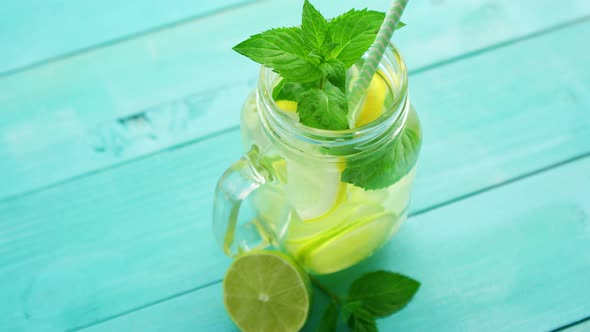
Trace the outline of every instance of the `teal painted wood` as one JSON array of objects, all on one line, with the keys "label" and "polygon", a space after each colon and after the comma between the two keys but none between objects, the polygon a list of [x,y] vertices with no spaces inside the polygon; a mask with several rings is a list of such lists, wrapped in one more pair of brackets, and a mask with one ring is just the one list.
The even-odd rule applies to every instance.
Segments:
[{"label": "teal painted wood", "polygon": [[[172,146],[185,143],[237,125],[239,107],[255,83],[258,69],[254,63],[234,53],[230,48],[249,34],[280,24],[297,24],[300,3],[285,0],[260,3],[195,21],[170,29],[52,63],[0,79],[0,182],[0,198],[26,192],[133,159]],[[492,7],[464,0],[458,2],[412,2],[404,15],[410,26],[395,36],[411,68],[419,68],[536,31],[590,14],[590,3],[586,1],[568,0],[566,4],[545,0],[525,9],[522,4],[507,0],[497,2]],[[342,2],[321,2],[320,6],[328,17],[351,7],[356,1]],[[412,81],[411,90],[419,104],[423,95],[433,95],[431,90]],[[367,5],[373,8],[387,7],[386,1],[374,0]],[[426,51],[425,46],[437,51]]]},{"label": "teal painted wood", "polygon": [[0,12],[0,74],[13,71],[36,63],[121,39],[149,30],[187,19],[206,15],[223,9],[254,2],[254,0],[228,0],[206,1],[178,0],[170,1],[159,0],[137,1],[124,1],[108,0],[99,2],[67,0],[50,0],[46,1],[23,0],[6,2]]},{"label": "teal painted wood", "polygon": [[586,318],[586,320],[584,321],[567,328],[562,331],[564,332],[586,332],[590,331],[590,318]]},{"label": "teal painted wood", "polygon": [[[342,294],[352,279],[365,272],[380,269],[399,271],[423,282],[413,301],[399,313],[377,322],[381,331],[549,331],[590,315],[590,289],[588,283],[590,268],[590,199],[588,193],[590,158],[581,160],[462,201],[410,218],[394,239],[371,259],[352,269],[321,279]],[[223,309],[221,284],[211,286],[91,327],[88,332],[137,330],[142,331],[237,331]],[[322,307],[314,306],[316,313]],[[313,325],[304,330],[313,331]]]},{"label": "teal painted wood", "polygon": [[[242,154],[238,131],[231,131],[198,143],[170,150],[50,189],[0,203],[0,293],[4,295],[0,310],[9,314],[0,318],[0,330],[27,329],[63,330],[89,324],[201,286],[221,278],[229,262],[214,243],[210,225],[211,206],[215,182],[227,166]],[[426,132],[412,211],[422,210],[581,154],[586,154],[590,135],[590,120],[588,116],[590,67],[586,61],[589,50],[579,48],[579,41],[571,37],[590,34],[590,23],[574,26],[426,72],[411,78],[414,89],[422,92],[414,95]],[[572,173],[572,182],[585,180]],[[537,55],[536,61],[528,61],[530,53]],[[575,93],[575,100],[563,91]]]}]

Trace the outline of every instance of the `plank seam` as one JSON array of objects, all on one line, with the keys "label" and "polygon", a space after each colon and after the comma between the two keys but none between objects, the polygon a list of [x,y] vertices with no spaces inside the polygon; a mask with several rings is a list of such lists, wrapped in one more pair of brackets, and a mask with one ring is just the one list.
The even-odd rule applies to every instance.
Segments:
[{"label": "plank seam", "polygon": [[459,61],[477,56],[481,54],[503,48],[539,37],[583,23],[590,20],[590,15],[586,15],[581,17],[571,20],[539,30],[514,38],[497,43],[478,49],[452,57],[429,64],[409,71],[410,74],[417,75],[441,67],[452,64]]},{"label": "plank seam", "polygon": [[81,330],[96,325],[100,324],[100,323],[118,318],[133,312],[141,310],[165,301],[171,300],[178,297],[209,287],[222,282],[222,279],[218,279],[200,286],[196,287],[177,293],[171,295],[153,302],[149,302],[142,305],[138,307],[133,308],[108,317],[99,319],[93,322],[68,329],[65,330],[65,332],[72,332]]},{"label": "plank seam", "polygon": [[[9,201],[21,198],[28,195],[54,188],[58,186],[76,181],[90,175],[98,174],[132,162],[138,161],[161,152],[171,151],[178,149],[216,137],[239,129],[239,125],[235,125],[201,137],[168,146],[168,147],[153,151],[140,156],[123,161],[119,163],[114,163],[106,167],[83,173],[25,191],[0,198],[0,204]],[[509,46],[524,41],[545,35],[557,30],[564,29],[590,20],[590,14],[577,19],[572,20],[516,38],[499,43],[457,56],[436,62],[432,64],[408,71],[412,75],[418,75],[425,72],[469,58],[474,57],[489,51]],[[0,73],[0,78],[2,77],[2,73]]]},{"label": "plank seam", "polygon": [[55,62],[62,61],[82,54],[91,52],[95,50],[104,48],[136,38],[163,31],[193,22],[204,18],[222,14],[238,9],[243,8],[264,0],[244,0],[239,3],[236,3],[183,18],[170,22],[158,25],[154,27],[139,31],[130,33],[125,35],[104,41],[90,46],[84,47],[53,56],[50,56],[42,60],[36,61],[0,72],[0,78],[13,75],[45,65]]},{"label": "plank seam", "polygon": [[589,316],[576,321],[575,321],[557,328],[549,331],[550,332],[556,332],[565,331],[570,328],[575,326],[586,322],[590,322],[590,316]]},{"label": "plank seam", "polygon": [[[458,197],[409,214],[409,218],[428,213],[432,211],[467,199],[474,196],[491,191],[527,178],[579,161],[590,156],[590,151],[574,157],[566,159],[532,171],[524,173],[520,175],[502,182],[462,195]],[[196,291],[210,287],[222,282],[222,278],[197,287],[175,294],[168,296],[157,301],[152,302],[133,309],[92,322],[66,331],[70,332],[77,331],[112,320],[137,311],[189,294]],[[583,319],[563,326],[557,329],[548,332],[558,332],[577,324],[590,320],[590,316]]]},{"label": "plank seam", "polygon": [[89,176],[92,176],[100,173],[118,168],[134,162],[149,158],[157,154],[169,152],[179,149],[229,133],[239,129],[239,125],[228,127],[212,133],[176,144],[160,149],[152,151],[143,155],[132,158],[118,163],[114,163],[105,167],[89,171],[51,183],[33,189],[10,195],[0,199],[0,204],[15,200],[20,199],[26,196],[52,189],[63,185],[75,182]]},{"label": "plank seam", "polygon": [[521,174],[503,181],[494,184],[456,197],[433,205],[414,212],[409,214],[409,217],[412,217],[424,214],[451,204],[459,202],[480,194],[488,192],[496,189],[545,172],[572,163],[579,161],[590,156],[590,151],[588,151],[583,153],[546,166],[527,172]]}]

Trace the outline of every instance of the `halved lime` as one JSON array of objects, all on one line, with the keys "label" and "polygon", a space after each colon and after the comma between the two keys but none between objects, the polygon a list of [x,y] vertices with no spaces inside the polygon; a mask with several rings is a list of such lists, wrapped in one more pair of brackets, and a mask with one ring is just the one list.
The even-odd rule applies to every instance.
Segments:
[{"label": "halved lime", "polygon": [[287,332],[301,330],[307,318],[310,306],[310,298],[311,290],[308,275],[289,257],[281,253],[272,251],[259,251],[244,254],[234,261],[227,272],[223,284],[225,306],[232,320],[243,331],[248,332],[252,331],[265,332],[283,331]]}]

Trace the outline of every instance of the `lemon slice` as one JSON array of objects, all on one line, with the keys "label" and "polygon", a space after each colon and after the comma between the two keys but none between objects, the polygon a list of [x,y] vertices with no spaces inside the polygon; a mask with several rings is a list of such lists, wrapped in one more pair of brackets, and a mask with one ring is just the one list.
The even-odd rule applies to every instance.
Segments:
[{"label": "lemon slice", "polygon": [[299,117],[297,112],[297,102],[286,100],[280,100],[275,102],[277,105],[283,112],[285,114],[294,121],[299,122]]},{"label": "lemon slice", "polygon": [[[341,181],[341,175],[346,164],[344,160],[334,165],[316,164],[306,161],[287,161],[287,190],[289,197],[300,217],[307,222],[316,221],[333,212],[342,202],[347,200],[347,185]],[[365,101],[354,122],[356,127],[364,125],[378,118],[382,113],[387,90],[387,84],[380,75],[376,74],[373,78],[367,92]],[[286,113],[295,114],[297,109],[297,103],[292,101],[280,100],[275,103]]]},{"label": "lemon slice", "polygon": [[354,123],[354,127],[361,127],[377,119],[382,115],[384,108],[384,103],[386,96],[388,86],[382,77],[378,73],[373,76],[365,98],[365,101],[362,107],[356,116]]},{"label": "lemon slice", "polygon": [[336,208],[347,199],[346,191],[347,187],[346,183],[341,182],[341,175],[344,164],[343,162],[339,163],[314,162],[307,160],[292,160],[287,160],[287,181],[286,190],[289,196],[289,199],[301,219],[308,221],[312,221],[332,212]]},{"label": "lemon slice", "polygon": [[333,212],[328,214],[322,218],[318,218],[315,222],[295,222],[289,225],[286,239],[285,246],[289,253],[295,258],[300,259],[308,252],[320,246],[334,236],[340,234],[343,229],[347,229],[351,225],[357,223],[373,216],[384,214],[383,206],[364,201],[366,202],[349,202],[340,206]]},{"label": "lemon slice", "polygon": [[391,231],[398,219],[393,213],[386,213],[367,217],[339,230],[337,234],[329,234],[323,242],[317,246],[309,247],[303,254],[300,259],[306,268],[311,272],[319,274],[325,274],[335,272],[351,266],[355,264],[369,256],[382,246],[389,238]]},{"label": "lemon slice", "polygon": [[292,112],[292,113],[296,112],[297,108],[297,102],[293,101],[285,100],[280,100],[276,101],[277,106],[282,110],[286,112]]},{"label": "lemon slice", "polygon": [[[384,208],[379,204],[373,202],[359,201],[352,202],[348,200],[347,204],[342,204],[332,212],[324,215],[325,216],[312,220],[315,222],[294,223],[289,226],[287,241],[292,244],[303,244],[312,241],[314,242],[335,229],[339,229],[364,218],[368,216],[379,214],[384,212]],[[289,252],[293,253],[290,249]]]}]

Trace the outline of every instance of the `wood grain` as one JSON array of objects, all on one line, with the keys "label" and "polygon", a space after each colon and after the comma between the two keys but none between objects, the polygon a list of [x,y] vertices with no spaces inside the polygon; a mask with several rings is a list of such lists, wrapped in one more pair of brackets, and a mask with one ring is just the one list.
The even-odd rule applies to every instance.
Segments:
[{"label": "wood grain", "polygon": [[[242,154],[238,131],[231,131],[195,144],[168,150],[134,162],[16,199],[0,202],[0,290],[3,300],[0,304],[0,330],[68,330],[122,314],[219,280],[229,262],[213,242],[210,223],[211,206],[215,182],[227,166]],[[590,34],[590,23],[574,26],[474,57],[412,77],[414,100],[422,118],[426,135],[416,183],[414,212],[448,201],[576,156],[587,154],[590,134],[590,118],[587,112],[590,84],[589,50],[579,48],[578,40],[570,37]],[[492,216],[514,211],[512,225],[528,230],[534,226],[518,219],[520,206],[492,200]],[[473,224],[481,228],[481,236],[501,236],[488,225],[489,218],[477,223],[483,202],[464,212]],[[559,199],[584,200],[583,190],[556,189],[545,195]],[[446,256],[434,250],[425,256],[437,257],[441,265],[446,257],[466,259],[458,249]],[[586,174],[574,172],[566,184],[588,186]],[[545,259],[542,255],[536,258],[526,249],[526,259]],[[400,265],[400,270],[413,275],[414,270]],[[453,215],[447,214],[444,222],[453,222]],[[490,252],[489,263],[499,263]],[[456,273],[472,274],[469,267]],[[535,197],[540,189],[533,188],[530,193]],[[582,263],[582,259],[565,262],[571,264]],[[433,226],[438,218],[428,217]],[[536,54],[535,61],[530,61],[530,54]],[[438,290],[436,280],[429,283]],[[556,241],[549,233],[545,239]],[[504,273],[499,265],[496,272]],[[500,246],[500,254],[507,255]],[[569,241],[557,244],[567,246]],[[418,274],[427,281],[427,275]],[[515,194],[511,199],[522,198]]]},{"label": "wood grain", "polygon": [[[421,281],[422,285],[414,299],[407,307],[393,316],[377,321],[381,331],[548,331],[590,314],[590,290],[587,286],[590,269],[590,199],[587,194],[590,181],[590,157],[442,208],[411,218],[392,242],[367,261],[352,269],[322,279],[341,294],[357,275],[377,269],[389,269],[409,275]],[[157,331],[169,329],[176,331],[236,331],[224,310],[221,298],[222,291],[220,283],[94,326],[87,330],[91,332],[128,330]],[[313,332],[313,325],[304,330]]]},{"label": "wood grain", "polygon": [[[241,102],[255,84],[258,69],[255,64],[232,51],[231,47],[249,35],[273,26],[297,24],[300,15],[299,2],[278,0],[253,4],[242,8],[188,22],[173,28],[160,31],[0,78],[0,182],[0,198],[22,194],[147,155],[168,147],[186,143],[237,125]],[[590,3],[584,0],[568,0],[560,3],[550,0],[539,1],[529,6],[507,0],[485,3],[462,0],[412,2],[404,14],[408,27],[396,34],[396,40],[407,60],[410,69],[418,69],[496,44],[510,41],[528,34],[590,15]],[[352,0],[341,2],[317,2],[327,17],[359,4]],[[411,82],[411,92],[418,97],[434,93]],[[371,0],[366,5],[372,8],[387,8],[389,2],[382,0]]]},{"label": "wood grain", "polygon": [[172,1],[156,0],[140,1],[136,0],[126,1],[104,0],[99,2],[67,0],[49,0],[43,1],[27,0],[5,2],[0,13],[0,74],[21,70],[30,66],[97,47],[107,45],[155,29],[163,28],[171,24],[177,24],[189,19],[193,19],[238,6],[254,2],[254,0],[228,0],[204,1],[176,0]]}]

